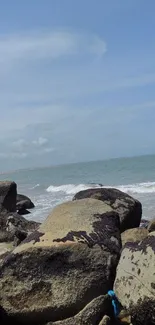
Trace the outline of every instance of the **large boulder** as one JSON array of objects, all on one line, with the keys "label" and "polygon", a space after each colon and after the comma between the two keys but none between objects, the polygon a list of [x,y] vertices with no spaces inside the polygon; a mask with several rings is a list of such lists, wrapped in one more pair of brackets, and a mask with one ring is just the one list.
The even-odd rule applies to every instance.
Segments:
[{"label": "large boulder", "polygon": [[17,194],[16,204],[16,208],[19,214],[26,214],[30,213],[26,210],[34,208],[35,206],[34,204],[29,197],[26,196],[21,194]]},{"label": "large boulder", "polygon": [[117,189],[113,188],[98,188],[94,189],[89,189],[82,191],[78,192],[74,197],[73,200],[77,200],[87,198],[92,198],[100,200],[104,202],[110,206],[119,214],[121,226],[121,232],[122,232],[128,229],[133,228],[139,227],[141,219],[142,213],[142,206],[140,202],[127,194]]},{"label": "large boulder", "polygon": [[149,233],[147,229],[145,228],[131,228],[133,229],[129,229],[122,233],[121,236],[122,241],[122,245],[123,247],[126,243],[131,242],[137,242],[142,240],[147,237],[147,236]]},{"label": "large boulder", "polygon": [[81,311],[94,299],[101,295],[105,295],[109,289],[112,289],[115,277],[117,264],[119,260],[121,247],[120,228],[120,223],[118,214],[112,210],[109,206],[102,202],[94,199],[85,199],[80,201],[68,202],[57,206],[38,230],[33,233],[5,259],[0,269],[0,304],[5,311],[15,319],[15,322],[20,322],[20,325],[25,324],[37,324],[41,325],[51,321],[55,321],[62,320],[73,317]]},{"label": "large boulder", "polygon": [[114,287],[115,292],[120,302],[126,309],[130,310],[133,317],[133,324],[143,325],[143,324],[147,325],[154,324],[155,320],[155,232],[148,235],[145,239],[140,242],[136,243],[130,243],[126,244],[122,252],[119,264],[117,269],[117,273],[115,282]]},{"label": "large boulder", "polygon": [[[17,190],[17,186],[15,182],[7,181],[0,181],[0,214],[2,211],[15,212],[16,210],[16,202]],[[0,226],[1,228],[1,224]]]}]

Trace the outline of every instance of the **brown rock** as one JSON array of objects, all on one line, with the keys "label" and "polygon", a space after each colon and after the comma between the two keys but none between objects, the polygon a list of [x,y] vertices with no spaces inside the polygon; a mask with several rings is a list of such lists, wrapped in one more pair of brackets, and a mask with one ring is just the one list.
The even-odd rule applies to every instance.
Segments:
[{"label": "brown rock", "polygon": [[131,242],[126,244],[122,251],[121,257],[117,269],[117,273],[114,285],[114,290],[120,302],[125,309],[129,311],[133,319],[133,324],[143,325],[145,324],[147,325],[154,324],[155,320],[155,232],[151,232],[146,238],[139,242]]},{"label": "brown rock", "polygon": [[123,247],[126,243],[131,242],[137,242],[142,240],[147,237],[148,233],[149,233],[147,229],[143,228],[132,228],[134,229],[129,229],[122,233],[121,236],[122,241],[122,245]]},{"label": "brown rock", "polygon": [[110,317],[106,315],[105,315],[100,322],[99,325],[109,325],[110,323]]},{"label": "brown rock", "polygon": [[108,206],[104,203],[100,201],[92,199],[85,199],[80,201],[68,202],[56,207],[51,214],[38,230],[33,233],[5,259],[0,269],[0,303],[8,315],[14,316],[15,321],[24,324],[37,324],[41,325],[50,321],[55,322],[59,320],[63,321],[68,318],[72,318],[79,313],[90,303],[97,297],[105,295],[109,289],[112,289],[115,276],[116,269],[120,255],[121,243],[119,227],[120,227],[119,216]]},{"label": "brown rock", "polygon": [[2,242],[4,243],[0,243],[0,262],[2,262],[3,258],[7,255],[14,249],[13,245],[13,241],[12,243]]},{"label": "brown rock", "polygon": [[122,192],[119,190],[112,188],[98,188],[94,189],[90,189],[78,192],[74,197],[73,200],[77,200],[87,198],[92,198],[100,200],[106,203],[107,204],[119,214],[121,227],[121,232],[131,228],[139,227],[141,219],[142,213],[142,207],[140,202],[127,194]]},{"label": "brown rock", "polygon": [[149,222],[148,227],[149,228],[147,228],[149,232],[151,232],[155,231],[155,219],[153,219]]}]

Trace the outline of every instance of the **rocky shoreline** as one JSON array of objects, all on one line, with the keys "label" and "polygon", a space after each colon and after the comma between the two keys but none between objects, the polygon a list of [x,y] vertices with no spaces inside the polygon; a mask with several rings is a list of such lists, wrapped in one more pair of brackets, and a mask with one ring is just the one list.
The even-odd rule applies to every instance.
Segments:
[{"label": "rocky shoreline", "polygon": [[98,188],[82,191],[76,194],[72,200],[55,207],[45,221],[41,224],[34,221],[29,221],[22,216],[26,214],[34,207],[33,202],[27,197],[21,194],[17,194],[17,186],[15,182],[0,182],[0,324],[33,325],[87,325],[120,324],[147,325],[155,324],[155,223],[153,219],[148,225],[145,221],[142,228],[142,204],[130,196],[118,190],[111,188]]}]

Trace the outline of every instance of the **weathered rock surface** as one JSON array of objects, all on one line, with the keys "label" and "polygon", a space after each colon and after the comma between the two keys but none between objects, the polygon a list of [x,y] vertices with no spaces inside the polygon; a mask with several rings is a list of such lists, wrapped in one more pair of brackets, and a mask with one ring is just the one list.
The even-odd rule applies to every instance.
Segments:
[{"label": "weathered rock surface", "polygon": [[10,243],[5,242],[1,243],[0,244],[0,263],[1,261],[4,257],[5,256],[9,254],[7,253],[9,253],[14,249],[13,244],[14,243]]},{"label": "weathered rock surface", "polygon": [[26,196],[21,194],[17,194],[16,207],[17,210],[20,215],[28,214],[29,212],[30,211],[26,211],[35,207],[34,203],[31,200],[31,199]]},{"label": "weathered rock surface", "polygon": [[111,301],[107,295],[103,296],[102,295],[94,299],[76,315],[75,316],[62,321],[50,322],[47,324],[45,325],[92,325],[101,324],[100,320],[104,318],[102,318],[106,313],[114,315],[113,314],[112,305],[111,306]]},{"label": "weathered rock surface", "polygon": [[[16,201],[17,191],[17,187],[16,183],[8,181],[0,181],[0,214],[2,211],[15,212],[16,210]],[[0,227],[1,229],[1,225],[0,223]]]},{"label": "weathered rock surface", "polygon": [[100,322],[99,325],[110,325],[111,321],[110,322],[110,317],[106,315],[105,315]]},{"label": "weathered rock surface", "polygon": [[122,241],[122,245],[123,247],[126,243],[131,242],[137,242],[142,240],[147,237],[147,236],[149,233],[147,229],[143,228],[131,228],[133,229],[129,229],[122,233],[121,236]]},{"label": "weathered rock surface", "polygon": [[155,219],[152,219],[149,223],[147,228],[149,232],[154,232],[155,230]]},{"label": "weathered rock surface", "polygon": [[13,239],[12,235],[5,230],[0,230],[0,243],[7,242],[11,242]]},{"label": "weathered rock surface", "polygon": [[155,232],[148,235],[144,240],[138,243],[130,243],[126,244],[122,252],[119,264],[117,270],[116,281],[115,279],[114,289],[117,296],[122,305],[128,310],[131,310],[131,314],[133,315],[135,320],[134,324],[140,325],[145,324],[149,325],[155,322]]},{"label": "weathered rock surface", "polygon": [[121,232],[122,232],[128,229],[133,228],[139,227],[141,219],[142,213],[142,207],[140,202],[127,194],[119,190],[112,188],[98,188],[96,189],[90,189],[78,192],[74,197],[73,200],[77,200],[87,198],[92,198],[100,200],[104,202],[110,206],[119,214],[121,226]]},{"label": "weathered rock surface", "polygon": [[20,235],[19,233],[24,232],[28,235],[30,233],[39,228],[40,223],[39,223],[25,219],[22,215],[21,217],[18,213],[14,213],[2,212],[0,214],[0,242],[7,242],[14,241],[14,239],[17,234],[18,237],[17,233]]},{"label": "weathered rock surface", "polygon": [[120,254],[121,245],[119,216],[107,205],[99,200],[89,199],[79,200],[81,201],[68,202],[56,207],[51,214],[38,230],[33,233],[5,259],[0,269],[0,304],[8,314],[14,316],[15,321],[24,324],[37,324],[41,325],[50,321],[54,321],[62,320],[73,317],[79,313],[93,300],[101,295],[105,295],[109,289],[112,289],[116,270]]}]

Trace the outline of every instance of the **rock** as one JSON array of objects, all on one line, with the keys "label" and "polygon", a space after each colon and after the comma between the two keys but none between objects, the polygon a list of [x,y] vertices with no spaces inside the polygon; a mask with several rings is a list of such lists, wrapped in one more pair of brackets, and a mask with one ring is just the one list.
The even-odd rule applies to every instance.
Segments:
[{"label": "rock", "polygon": [[97,189],[89,189],[82,191],[78,192],[74,197],[73,200],[77,200],[87,198],[92,198],[100,200],[111,206],[119,215],[120,219],[121,227],[121,232],[122,232],[128,229],[133,228],[139,227],[141,219],[142,213],[142,207],[140,202],[127,194],[122,192],[119,190],[112,188],[99,188]]},{"label": "rock", "polygon": [[25,209],[20,209],[19,211],[18,209],[18,214],[21,215],[25,215],[30,214],[30,211],[29,211]]},{"label": "rock", "polygon": [[106,315],[102,318],[102,319],[100,323],[98,324],[101,325],[109,325],[110,323],[110,317]]},{"label": "rock", "polygon": [[[49,322],[48,324],[45,325],[94,325],[99,324],[103,314],[104,315],[106,313],[112,314],[112,312],[111,301],[107,295],[103,296],[102,295],[94,299],[83,309],[78,314],[71,318],[69,318],[65,320],[53,322]],[[109,318],[108,316],[105,317]],[[104,324],[109,324],[107,323],[106,323]]]},{"label": "rock", "polygon": [[124,325],[122,324],[127,325],[132,325],[132,319],[130,313],[126,310],[123,309],[118,316],[117,321],[118,319],[118,325]]},{"label": "rock", "polygon": [[140,242],[131,243],[127,243],[122,251],[120,261],[117,269],[117,273],[115,282],[114,287],[115,292],[120,302],[125,309],[129,310],[134,319],[133,323],[138,325],[145,324],[150,324],[155,322],[155,232],[152,232],[144,239]]},{"label": "rock", "polygon": [[140,225],[141,228],[146,228],[147,229],[149,222],[149,220],[143,219],[142,218]]},{"label": "rock", "polygon": [[35,207],[34,203],[26,196],[21,194],[17,194],[16,206],[17,210],[24,210],[31,209]]},{"label": "rock", "polygon": [[[17,245],[17,243],[20,243],[23,236],[21,238],[21,235],[25,233],[26,236],[30,233],[37,229],[39,226],[41,224],[33,221],[30,221],[21,216],[17,213],[7,213],[5,212],[0,214],[0,223],[1,227],[0,234],[0,242],[10,242],[15,240],[15,245]],[[11,225],[12,223],[12,227]]]},{"label": "rock", "polygon": [[6,225],[7,229],[6,227],[8,233],[11,234],[14,239],[14,243],[16,247],[17,246],[27,237],[28,233],[19,226],[17,225],[16,224],[15,220],[13,216],[9,216],[7,220]]},{"label": "rock", "polygon": [[154,232],[155,230],[155,219],[152,219],[149,223],[147,228],[149,232]]},{"label": "rock", "polygon": [[121,236],[122,241],[122,245],[123,247],[126,243],[131,242],[137,242],[143,240],[145,238],[146,238],[149,233],[147,229],[143,228],[132,228],[134,229],[129,229],[122,233]]},{"label": "rock", "polygon": [[13,240],[13,236],[5,230],[0,230],[0,243],[7,242],[11,242]]},{"label": "rock", "polygon": [[4,256],[8,255],[8,253],[9,253],[14,249],[13,245],[13,241],[12,243],[2,242],[4,243],[0,243],[0,263],[1,261],[2,260]]},{"label": "rock", "polygon": [[[7,181],[0,181],[0,214],[2,211],[15,212],[16,210],[16,202],[17,190],[17,186],[15,182]],[[1,229],[1,225],[0,223],[0,227]]]},{"label": "rock", "polygon": [[14,316],[16,321],[20,321],[20,325],[32,323],[41,325],[51,321],[55,322],[61,320],[72,318],[83,310],[92,301],[101,295],[105,295],[109,289],[112,289],[116,271],[116,267],[119,261],[121,245],[119,216],[107,205],[99,200],[89,199],[85,199],[80,201],[68,202],[57,206],[39,229],[27,237],[22,244],[17,247],[4,261],[0,269],[0,304],[8,314]]},{"label": "rock", "polygon": [[[1,229],[2,231],[6,231],[7,225],[7,221],[9,217],[12,217],[13,222],[15,226],[28,232],[32,232],[38,228],[40,224],[40,223],[33,221],[25,219],[25,218],[17,213],[1,213],[0,215],[0,219]],[[3,227],[2,225],[3,222]]]}]

